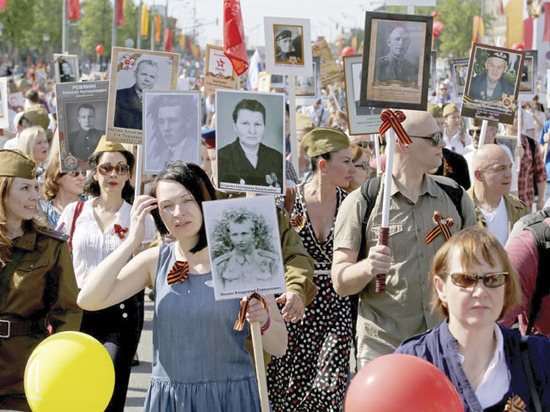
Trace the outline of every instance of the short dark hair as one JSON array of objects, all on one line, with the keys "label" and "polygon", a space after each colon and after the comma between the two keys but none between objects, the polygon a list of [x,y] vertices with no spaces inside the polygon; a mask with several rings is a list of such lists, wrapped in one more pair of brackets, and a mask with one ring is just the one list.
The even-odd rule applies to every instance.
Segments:
[{"label": "short dark hair", "polygon": [[81,109],[85,109],[92,110],[94,113],[95,116],[95,110],[94,106],[88,103],[84,103],[84,104],[79,105],[77,111],[77,117],[79,114]]},{"label": "short dark hair", "polygon": [[[150,195],[155,198],[159,181],[171,181],[179,183],[183,186],[190,192],[202,213],[203,211],[202,205],[203,201],[216,200],[216,193],[209,178],[206,174],[198,165],[181,161],[178,161],[168,164],[165,168],[156,178],[151,188]],[[204,223],[204,213],[203,219],[199,234],[199,239],[196,245],[189,251],[195,253],[203,249],[207,246],[206,231]],[[150,212],[155,222],[156,227],[161,236],[163,236],[169,233],[160,215],[158,207]]]},{"label": "short dark hair", "polygon": [[[123,151],[119,151],[125,158],[130,170],[129,175],[129,179],[126,181],[122,191],[122,198],[128,203],[132,204],[134,199],[134,189],[130,182],[135,162],[135,158],[131,152],[125,150]],[[100,195],[100,188],[98,183],[91,174],[84,186],[84,192],[96,197]],[[93,170],[97,168],[100,158],[105,152],[95,152],[90,155],[88,160],[90,169]]]},{"label": "short dark hair", "polygon": [[235,107],[232,115],[234,123],[236,123],[238,118],[239,111],[244,110],[248,110],[254,112],[259,112],[262,114],[264,123],[265,125],[266,117],[266,110],[263,104],[256,100],[252,99],[242,99]]},{"label": "short dark hair", "polygon": [[310,159],[311,169],[314,174],[318,169],[318,164],[321,159],[324,159],[328,161],[331,159],[331,152],[330,152],[317,156],[313,157]]}]

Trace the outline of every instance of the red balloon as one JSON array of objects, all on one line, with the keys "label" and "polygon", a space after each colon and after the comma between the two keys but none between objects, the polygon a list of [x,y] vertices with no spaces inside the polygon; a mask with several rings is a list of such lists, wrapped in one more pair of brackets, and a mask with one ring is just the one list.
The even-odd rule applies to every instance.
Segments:
[{"label": "red balloon", "polygon": [[392,354],[379,357],[368,364],[360,370],[353,379],[346,394],[345,407],[346,412],[356,412],[371,411],[384,412],[407,411],[438,412],[465,412],[459,396],[453,385],[446,375],[431,363],[414,356],[402,354]]},{"label": "red balloon", "polygon": [[525,50],[525,47],[523,43],[516,43],[510,48],[517,50]]},{"label": "red balloon", "polygon": [[432,14],[433,17],[436,18],[439,16],[438,12],[436,11],[435,10]]},{"label": "red balloon", "polygon": [[355,54],[356,52],[354,48],[349,46],[348,46],[344,48],[343,47],[342,54],[343,57]]},{"label": "red balloon", "polygon": [[104,52],[104,46],[100,44],[96,46],[96,50],[95,48],[97,54],[100,55]]}]

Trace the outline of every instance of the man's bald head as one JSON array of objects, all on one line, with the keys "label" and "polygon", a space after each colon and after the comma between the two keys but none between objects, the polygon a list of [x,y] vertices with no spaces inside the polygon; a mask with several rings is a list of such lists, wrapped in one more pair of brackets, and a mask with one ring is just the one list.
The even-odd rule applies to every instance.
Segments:
[{"label": "man's bald head", "polygon": [[495,159],[504,154],[509,158],[508,154],[506,152],[500,145],[496,144],[484,144],[475,151],[472,159],[472,163],[474,170],[480,170],[486,167],[492,159]]}]

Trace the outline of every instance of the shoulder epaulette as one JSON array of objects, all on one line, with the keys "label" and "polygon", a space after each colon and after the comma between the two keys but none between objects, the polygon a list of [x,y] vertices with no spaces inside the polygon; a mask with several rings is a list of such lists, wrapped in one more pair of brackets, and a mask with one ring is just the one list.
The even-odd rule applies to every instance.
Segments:
[{"label": "shoulder epaulette", "polygon": [[63,242],[67,242],[69,239],[69,235],[57,231],[49,228],[37,228],[37,233]]}]

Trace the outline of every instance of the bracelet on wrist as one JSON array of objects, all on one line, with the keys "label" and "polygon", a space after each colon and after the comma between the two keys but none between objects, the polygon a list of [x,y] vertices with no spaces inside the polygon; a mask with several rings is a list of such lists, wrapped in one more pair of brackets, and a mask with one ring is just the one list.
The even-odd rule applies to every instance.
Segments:
[{"label": "bracelet on wrist", "polygon": [[267,320],[263,326],[261,326],[261,335],[265,334],[264,333],[270,326],[271,320],[270,322],[270,317],[269,314]]}]

